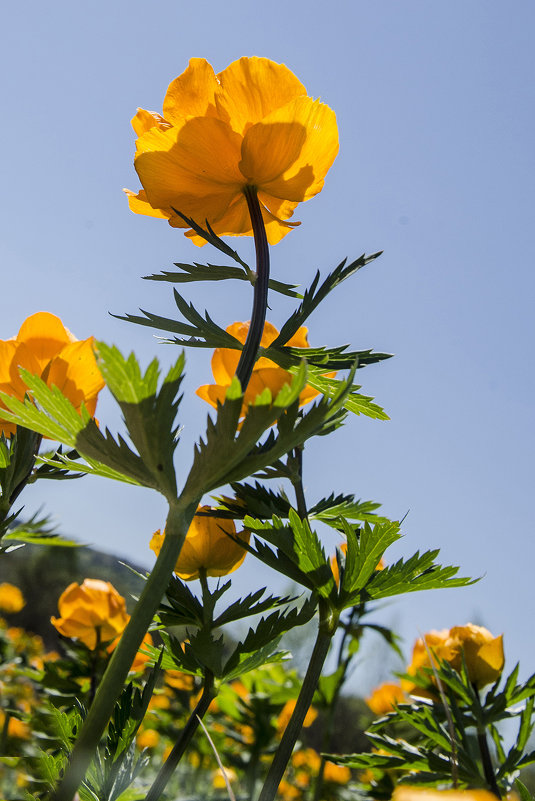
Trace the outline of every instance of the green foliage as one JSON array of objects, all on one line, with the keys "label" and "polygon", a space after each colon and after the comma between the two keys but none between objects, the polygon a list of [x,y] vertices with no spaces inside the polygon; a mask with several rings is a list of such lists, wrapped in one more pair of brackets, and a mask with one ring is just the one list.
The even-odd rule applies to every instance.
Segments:
[{"label": "green foliage", "polygon": [[80,414],[56,386],[49,388],[42,379],[25,371],[20,371],[34,399],[26,397],[23,403],[10,396],[1,395],[10,412],[4,413],[7,418],[52,439],[65,443],[82,455],[87,466],[58,452],[52,459],[42,458],[43,463],[57,467],[58,459],[66,468],[133,483],[159,490],[167,497],[174,497],[176,493],[173,456],[177,442],[174,424],[178,403],[176,396],[181,382],[184,363],[183,354],[169,371],[158,391],[159,368],[155,359],[143,375],[133,353],[126,360],[116,348],[99,343],[99,365],[111,391],[121,408],[131,439],[138,451],[134,452],[121,435],[115,440],[107,429],[104,435],[83,406]]}]

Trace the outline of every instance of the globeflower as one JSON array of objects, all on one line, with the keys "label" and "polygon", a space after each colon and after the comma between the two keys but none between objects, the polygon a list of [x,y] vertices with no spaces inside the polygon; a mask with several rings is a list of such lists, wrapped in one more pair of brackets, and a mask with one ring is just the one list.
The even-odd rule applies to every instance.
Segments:
[{"label": "globeflower", "polygon": [[[287,67],[265,58],[243,57],[216,75],[206,59],[192,57],[186,70],[169,85],[163,104],[163,115],[139,109],[132,122],[137,138],[134,165],[143,187],[137,194],[125,189],[132,212],[168,219],[172,227],[189,228],[175,210],[203,225],[207,221],[217,235],[253,235],[245,192],[251,187],[257,192],[269,244],[276,244],[297,224],[288,221],[298,203],[310,199],[322,189],[325,176],[338,153],[338,134],[335,114],[328,106],[307,96],[305,87]],[[198,245],[205,241],[190,230],[185,233]]]},{"label": "globeflower", "polygon": [[[189,581],[199,578],[201,569],[206,571],[206,575],[215,577],[226,575],[236,570],[244,562],[247,551],[231,537],[237,537],[242,541],[248,543],[250,535],[248,531],[236,532],[234,520],[205,515],[201,513],[210,511],[211,507],[207,506],[200,506],[191,523],[175,567],[175,573],[183,580]],[[165,536],[158,530],[151,538],[150,547],[157,556],[160,552]]]},{"label": "globeflower", "polygon": [[16,586],[8,582],[4,582],[0,584],[0,611],[11,613],[18,613],[25,605],[24,598],[20,589]]},{"label": "globeflower", "polygon": [[[94,338],[78,341],[55,315],[45,312],[38,312],[25,319],[16,337],[6,340],[0,340],[0,391],[22,401],[28,389],[18,371],[21,367],[43,379],[49,387],[56,386],[71,402],[79,412],[83,403],[91,416],[95,411],[98,394],[105,384],[97,365],[93,351]],[[10,436],[15,433],[16,425],[0,419],[0,433]],[[0,401],[0,409],[5,407]]]},{"label": "globeflower", "polygon": [[[240,356],[240,350],[224,348],[215,348],[211,362],[212,372],[216,383],[199,387],[195,393],[215,408],[224,402],[227,391],[235,374]],[[285,385],[291,385],[292,375],[267,357],[261,357],[254,364],[251,377],[244,394],[241,416],[245,416],[248,407],[267,386],[274,398]],[[241,343],[245,343],[250,322],[235,322],[225,329]],[[266,321],[261,339],[260,346],[266,348],[275,340],[279,333],[275,326]],[[307,327],[300,327],[296,333],[286,344],[298,348],[308,348]],[[303,405],[319,395],[318,391],[307,385],[299,395],[299,404]]]},{"label": "globeflower", "polygon": [[400,685],[393,682],[386,682],[373,689],[370,695],[365,700],[367,705],[375,715],[382,716],[394,710],[398,703],[402,703],[406,701],[406,697]]},{"label": "globeflower", "polygon": [[124,599],[110,582],[86,578],[81,585],[74,582],[67,587],[58,600],[59,618],[52,617],[50,621],[61,635],[71,638],[75,638],[94,651],[99,645],[113,641],[122,633],[129,620]]},{"label": "globeflower", "polygon": [[[416,641],[413,649],[412,660],[407,670],[408,675],[417,675],[422,669],[431,667],[431,656],[435,665],[440,661],[447,661],[456,671],[461,671],[464,657],[469,680],[479,689],[495,681],[500,676],[504,666],[503,635],[495,637],[485,628],[470,623],[439,631],[431,631]],[[426,691],[406,679],[401,681],[405,692],[417,695],[427,695]]]}]

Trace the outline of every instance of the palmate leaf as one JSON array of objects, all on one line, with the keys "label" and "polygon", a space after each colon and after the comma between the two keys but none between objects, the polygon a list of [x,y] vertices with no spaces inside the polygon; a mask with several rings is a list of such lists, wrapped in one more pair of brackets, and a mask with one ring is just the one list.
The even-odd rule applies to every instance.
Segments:
[{"label": "palmate leaf", "polygon": [[256,461],[262,468],[294,446],[290,443],[288,448],[281,447],[280,438],[273,437],[269,441],[274,443],[259,455],[260,449],[254,449],[255,444],[263,433],[284,414],[285,410],[295,404],[306,382],[306,367],[303,365],[299,376],[295,377],[291,386],[285,385],[273,401],[270,391],[266,388],[262,394],[257,397],[255,403],[249,406],[247,414],[236,437],[242,406],[243,398],[239,381],[234,378],[227,392],[225,403],[218,407],[216,420],[208,419],[205,440],[201,439],[195,447],[193,464],[184,489],[186,496],[198,497],[224,484],[239,480],[255,471],[250,469],[251,460],[255,461],[253,454],[257,456]]},{"label": "palmate leaf", "polygon": [[3,542],[16,542],[51,546],[74,547],[82,547],[83,543],[78,542],[66,538],[56,531],[55,526],[51,525],[51,520],[47,517],[40,518],[37,512],[26,521],[22,521],[12,524],[2,538]]},{"label": "palmate leaf", "polygon": [[241,620],[247,617],[259,614],[271,609],[294,602],[297,598],[289,596],[281,597],[271,595],[264,598],[262,598],[267,588],[262,588],[232,603],[219,615],[215,619],[213,624],[216,628],[229,623]]},{"label": "palmate leaf", "polygon": [[381,251],[368,256],[364,255],[347,265],[347,259],[343,260],[327,277],[318,288],[321,273],[317,272],[311,285],[305,292],[301,303],[282,328],[278,336],[270,346],[275,348],[285,345],[297,331],[324,298],[337,286],[360,269],[380,256]]},{"label": "palmate leaf", "polygon": [[253,485],[234,482],[230,486],[234,493],[234,498],[225,496],[218,497],[218,512],[222,509],[228,511],[234,519],[242,519],[247,514],[256,518],[269,519],[276,515],[282,518],[286,518],[291,506],[290,502],[283,490],[276,492],[268,489],[258,482]]},{"label": "palmate leaf", "polygon": [[[295,510],[290,509],[287,525],[275,515],[271,521],[264,521],[247,516],[244,520],[245,527],[257,535],[252,546],[243,545],[259,559],[282,574],[324,597],[328,597],[334,588],[334,580],[329,563],[319,539],[306,520],[301,520]],[[259,537],[274,546],[274,550],[261,541]]]},{"label": "palmate leaf", "polygon": [[[228,265],[200,264],[196,262],[192,264],[174,263],[179,268],[180,272],[165,271],[145,277],[147,280],[160,281],[171,283],[182,283],[206,281],[239,280],[248,282],[254,285],[257,274],[249,268],[236,267]],[[270,289],[284,295],[297,298],[303,297],[296,291],[297,286],[270,279],[269,284]]]},{"label": "palmate leaf", "polygon": [[126,358],[114,347],[98,343],[98,360],[101,371],[111,391],[121,408],[131,439],[139,453],[134,452],[120,434],[116,441],[108,429],[103,434],[83,405],[80,414],[56,386],[50,388],[38,377],[21,369],[21,374],[32,395],[22,402],[4,395],[4,402],[10,411],[5,413],[6,418],[75,449],[87,462],[87,467],[58,453],[52,460],[43,458],[44,463],[57,463],[56,458],[69,468],[129,482],[156,489],[168,497],[177,495],[173,464],[173,456],[177,441],[173,425],[178,403],[176,396],[181,382],[184,363],[182,354],[164,378],[158,390],[159,368],[155,359],[143,374],[133,354]]},{"label": "palmate leaf", "polygon": [[347,548],[345,568],[341,576],[341,597],[348,596],[352,599],[357,598],[362,591],[367,586],[387,548],[401,537],[399,523],[388,521],[384,523],[376,523],[373,527],[366,521],[358,533],[343,518],[341,522],[347,541]]}]

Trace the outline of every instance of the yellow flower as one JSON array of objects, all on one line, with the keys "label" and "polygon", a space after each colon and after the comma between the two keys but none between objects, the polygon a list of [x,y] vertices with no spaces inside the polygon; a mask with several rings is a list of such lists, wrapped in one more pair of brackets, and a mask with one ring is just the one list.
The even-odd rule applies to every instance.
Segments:
[{"label": "yellow flower", "polygon": [[160,740],[160,734],[154,729],[149,728],[139,731],[141,732],[137,735],[136,742],[137,747],[141,750],[145,748],[153,748],[157,746]]},{"label": "yellow flower", "polygon": [[67,637],[78,639],[90,649],[95,649],[98,643],[107,643],[117,638],[123,631],[129,620],[124,599],[110,583],[95,579],[85,579],[81,585],[74,582],[67,587],[60,597],[58,603],[60,618],[51,617],[51,621],[59,633]]},{"label": "yellow flower", "polygon": [[[146,646],[153,646],[153,640],[151,634],[147,632],[144,637],[141,645],[134,659],[129,672],[139,673],[143,671],[147,663],[151,657],[147,654],[143,652]],[[110,655],[118,644],[121,635],[111,642],[107,649],[107,650]],[[130,616],[126,614],[126,624],[130,620]]]},{"label": "yellow flower", "polygon": [[480,789],[476,790],[472,789],[464,790],[437,790],[433,788],[428,788],[414,787],[406,785],[398,785],[394,791],[392,797],[392,801],[496,801],[496,796],[489,791]]},{"label": "yellow flower", "polygon": [[[8,737],[28,740],[31,736],[31,729],[27,724],[18,718],[10,716],[8,724],[7,733]],[[5,713],[0,710],[0,727],[5,726]]]},{"label": "yellow flower", "polygon": [[[290,720],[296,705],[296,700],[293,699],[286,702],[277,719],[277,735],[282,736]],[[303,728],[307,728],[311,726],[318,714],[316,710],[312,707],[310,707],[307,712],[303,724]]]},{"label": "yellow flower", "polygon": [[[247,552],[241,545],[233,540],[229,535],[236,536],[244,542],[249,542],[250,533],[244,531],[237,533],[233,520],[199,514],[199,512],[210,511],[210,506],[200,506],[192,521],[175,567],[175,573],[182,579],[189,581],[199,578],[200,569],[206,570],[206,576],[224,576],[234,571],[242,564]],[[162,546],[165,535],[158,531],[152,536],[150,547],[157,556]]]},{"label": "yellow flower", "polygon": [[8,582],[0,583],[0,610],[9,613],[17,613],[26,605],[22,593],[18,587]]},{"label": "yellow flower", "polygon": [[292,763],[295,768],[306,768],[313,773],[317,773],[321,763],[321,756],[312,748],[308,748],[304,749],[300,749],[294,752],[291,759]]},{"label": "yellow flower", "polygon": [[[21,400],[24,398],[27,388],[19,374],[19,366],[44,379],[49,387],[57,386],[75,407],[79,411],[83,402],[90,415],[94,415],[98,394],[105,384],[99,371],[93,352],[93,337],[79,341],[64,326],[59,318],[47,312],[39,312],[28,317],[22,325],[16,337],[6,340],[0,340],[0,391]],[[0,420],[0,431],[9,436],[15,432],[16,425]],[[6,407],[0,403],[0,408]]]},{"label": "yellow flower", "polygon": [[326,761],[324,771],[324,781],[339,784],[347,784],[351,777],[351,772],[349,768],[345,766],[337,765],[331,761]]},{"label": "yellow flower", "polygon": [[174,689],[191,692],[194,687],[194,677],[181,671],[170,669],[165,671],[165,683]]},{"label": "yellow flower", "polygon": [[[216,348],[211,361],[212,371],[216,384],[200,386],[195,393],[215,408],[224,402],[227,390],[235,374],[241,353],[238,349]],[[268,358],[262,357],[255,362],[250,380],[244,395],[242,417],[246,414],[247,408],[266,387],[270,389],[273,397],[286,385],[291,384],[292,375]],[[225,330],[241,342],[245,343],[250,323],[235,322]],[[260,344],[265,349],[275,340],[280,332],[270,323],[266,321]],[[293,347],[308,348],[307,327],[300,327],[296,333],[286,344]],[[307,385],[298,397],[301,406],[318,396],[319,392]]]},{"label": "yellow flower", "polygon": [[[455,670],[460,671],[464,654],[469,680],[479,689],[496,680],[501,674],[504,665],[503,634],[496,638],[485,628],[469,623],[464,626],[459,626],[439,631],[431,631],[416,641],[413,651],[412,660],[407,670],[408,675],[416,675],[423,668],[431,668],[430,654],[432,655],[434,664],[439,660],[447,661]],[[415,686],[407,679],[401,681],[404,692],[425,696],[430,694],[423,689]]]},{"label": "yellow flower", "polygon": [[[188,228],[173,208],[202,225],[207,221],[218,235],[253,235],[244,190],[256,186],[269,242],[274,245],[297,224],[287,222],[299,202],[310,199],[322,189],[325,176],[338,153],[338,134],[335,114],[329,107],[307,96],[305,87],[287,67],[265,58],[243,58],[234,62],[217,75],[205,59],[193,58],[184,72],[169,85],[163,104],[163,115],[139,109],[131,123],[138,136],[134,164],[144,189],[137,194],[126,190],[131,211],[167,219],[173,227]],[[204,244],[204,240],[190,231],[185,233],[197,244]]]},{"label": "yellow flower", "polygon": [[227,785],[225,779],[225,775],[229,783],[235,782],[237,779],[237,775],[235,771],[231,768],[225,767],[224,775],[221,768],[219,768],[212,773],[212,786],[216,789],[225,789]]},{"label": "yellow flower", "polygon": [[373,690],[370,696],[365,699],[366,703],[374,714],[379,715],[383,715],[393,710],[397,704],[405,700],[405,694],[399,684],[385,682]]}]

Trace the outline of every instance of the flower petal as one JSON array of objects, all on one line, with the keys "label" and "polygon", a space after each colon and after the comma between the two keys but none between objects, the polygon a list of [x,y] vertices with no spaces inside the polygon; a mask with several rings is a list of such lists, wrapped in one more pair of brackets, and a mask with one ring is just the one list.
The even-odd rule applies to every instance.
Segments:
[{"label": "flower petal", "polygon": [[206,117],[189,120],[181,127],[175,127],[165,130],[152,129],[138,139],[135,166],[149,202],[153,208],[163,209],[173,207],[201,222],[208,218],[210,223],[222,217],[245,183],[238,166],[241,138],[220,120]]},{"label": "flower petal", "polygon": [[21,326],[16,338],[17,342],[26,344],[43,369],[52,357],[59,353],[66,344],[76,341],[75,337],[65,327],[58,317],[46,312],[38,312],[28,317]]},{"label": "flower petal", "polygon": [[151,112],[144,109],[138,108],[136,114],[131,121],[132,126],[137,136],[140,136],[144,133],[154,127],[163,128],[163,129],[171,127],[171,124],[164,119],[161,115],[156,112]]},{"label": "flower petal", "polygon": [[221,116],[228,115],[229,123],[234,130],[243,135],[250,127],[280,107],[285,105],[291,100],[302,95],[306,95],[306,89],[286,65],[277,63],[265,58],[253,57],[244,57],[232,63],[217,76],[220,82],[222,91],[217,95],[217,103]]},{"label": "flower petal", "polygon": [[93,351],[93,337],[86,340],[67,344],[62,350],[60,354],[52,359],[46,373],[47,385],[58,387],[77,409],[84,403],[89,413],[93,415],[95,411],[98,394],[105,384],[97,365]]},{"label": "flower petal", "polygon": [[308,97],[299,97],[271,114],[248,130],[243,141],[240,169],[247,178],[262,190],[276,197],[297,202],[309,199],[319,192],[323,186],[325,176],[338,153],[338,133],[335,114],[328,106]]},{"label": "flower petal", "polygon": [[212,66],[203,58],[192,58],[184,72],[171,82],[167,90],[163,104],[164,118],[174,125],[180,125],[187,119],[194,117],[214,117],[219,115],[216,107],[215,94],[221,90]]}]

